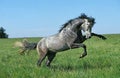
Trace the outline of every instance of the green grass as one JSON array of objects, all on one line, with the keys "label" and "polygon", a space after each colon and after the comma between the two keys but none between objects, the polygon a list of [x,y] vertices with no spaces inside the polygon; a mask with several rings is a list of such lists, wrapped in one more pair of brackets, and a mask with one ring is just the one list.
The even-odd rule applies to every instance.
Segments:
[{"label": "green grass", "polygon": [[[81,53],[82,55],[83,50],[82,48],[70,50],[66,50],[68,51],[58,53],[57,55],[51,64],[51,68],[47,68],[45,65],[45,61],[43,62],[41,67],[37,67],[36,64],[38,59],[38,55],[36,51],[36,50],[31,51],[29,55],[19,55],[18,50],[18,48],[14,48],[13,45],[15,41],[21,41],[22,39],[23,38],[9,39],[0,39],[0,78],[120,78],[120,34],[112,34],[110,35],[104,35],[108,38],[105,41],[94,37],[84,42],[87,46],[88,55],[85,57],[81,59],[79,57]],[[28,38],[29,41],[34,42],[38,42],[40,38]]]}]

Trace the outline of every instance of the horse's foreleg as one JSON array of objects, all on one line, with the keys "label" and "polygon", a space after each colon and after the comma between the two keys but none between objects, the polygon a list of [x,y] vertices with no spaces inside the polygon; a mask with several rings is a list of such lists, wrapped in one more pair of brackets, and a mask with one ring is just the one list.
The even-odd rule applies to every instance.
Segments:
[{"label": "horse's foreleg", "polygon": [[84,44],[80,44],[80,47],[83,47],[84,51],[82,55],[79,57],[81,58],[85,57],[87,54],[86,45]]},{"label": "horse's foreleg", "polygon": [[81,47],[85,50],[84,51],[81,55],[80,58],[82,58],[86,56],[87,54],[86,45],[81,43],[82,44],[75,43],[73,45],[72,43],[72,48],[77,48]]},{"label": "horse's foreleg", "polygon": [[107,38],[102,35],[97,34],[95,33],[91,33],[92,36],[95,36],[104,40],[107,39]]},{"label": "horse's foreleg", "polygon": [[49,67],[52,61],[56,55],[56,53],[52,52],[48,52],[47,56],[48,58],[47,62],[46,63],[47,66]]}]

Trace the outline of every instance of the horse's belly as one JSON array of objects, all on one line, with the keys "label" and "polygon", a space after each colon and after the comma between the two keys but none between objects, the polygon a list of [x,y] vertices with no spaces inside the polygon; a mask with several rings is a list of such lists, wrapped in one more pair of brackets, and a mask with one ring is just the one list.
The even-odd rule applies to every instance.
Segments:
[{"label": "horse's belly", "polygon": [[49,42],[49,44],[47,46],[50,51],[52,51],[56,52],[65,50],[69,49],[68,45],[66,43],[55,41],[51,42]]}]

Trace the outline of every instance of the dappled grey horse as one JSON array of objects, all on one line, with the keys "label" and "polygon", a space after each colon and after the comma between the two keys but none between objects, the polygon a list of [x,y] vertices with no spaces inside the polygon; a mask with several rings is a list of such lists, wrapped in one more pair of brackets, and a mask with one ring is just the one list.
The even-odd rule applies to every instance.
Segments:
[{"label": "dappled grey horse", "polygon": [[[78,32],[82,30],[85,34],[85,38],[86,39],[90,38],[91,36],[91,31],[93,26],[95,22],[95,19],[93,17],[89,17],[84,14],[80,14],[82,15],[78,17],[70,20],[62,26],[62,28],[58,31],[60,32],[56,34],[45,38],[43,38],[38,42],[37,47],[37,51],[39,55],[40,58],[39,59],[37,63],[38,66],[40,66],[42,62],[45,58],[47,55],[48,59],[46,65],[49,66],[50,66],[51,61],[53,60],[57,52],[58,52],[70,49],[76,48],[83,47],[84,51],[82,55],[79,57],[81,58],[87,55],[86,46],[82,43],[80,43],[76,42],[76,41],[78,37],[78,33]],[[84,36],[80,35],[79,36],[81,36],[81,38],[84,37]]]}]

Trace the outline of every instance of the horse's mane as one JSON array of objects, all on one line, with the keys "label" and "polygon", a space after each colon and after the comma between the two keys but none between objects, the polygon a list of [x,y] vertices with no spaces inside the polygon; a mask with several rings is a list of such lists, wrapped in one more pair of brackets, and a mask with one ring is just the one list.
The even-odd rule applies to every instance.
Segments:
[{"label": "horse's mane", "polygon": [[89,19],[87,20],[93,24],[95,23],[95,19],[93,17],[89,17],[84,13],[82,13],[79,17],[72,19],[69,20],[69,21],[62,25],[62,26],[59,31],[60,33],[65,27],[66,29],[66,27],[69,23],[70,25],[72,21],[76,19]]},{"label": "horse's mane", "polygon": [[93,24],[95,24],[95,18],[91,17],[93,16],[89,17],[84,13],[82,13],[81,16],[80,16],[77,18],[84,19],[89,19],[87,20]]},{"label": "horse's mane", "polygon": [[62,25],[62,26],[59,31],[60,32],[65,28],[67,28],[65,27],[73,21],[73,19],[70,19],[69,21]]},{"label": "horse's mane", "polygon": [[83,19],[88,19],[87,15],[84,13],[82,13],[81,16],[77,17]]}]

